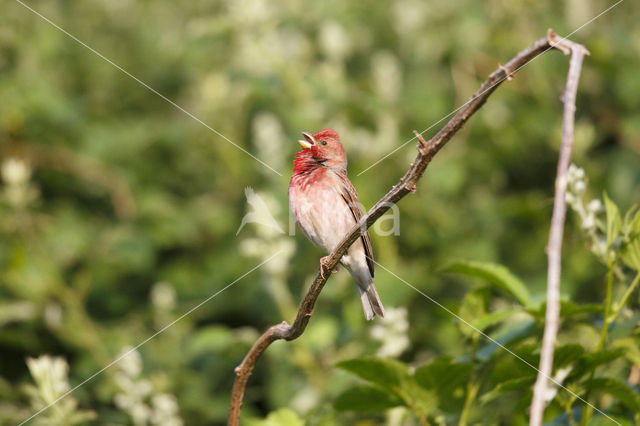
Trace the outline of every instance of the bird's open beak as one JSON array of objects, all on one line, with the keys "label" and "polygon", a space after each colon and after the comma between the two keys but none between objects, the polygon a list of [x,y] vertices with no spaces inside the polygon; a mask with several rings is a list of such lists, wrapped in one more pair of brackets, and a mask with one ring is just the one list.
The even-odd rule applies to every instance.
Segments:
[{"label": "bird's open beak", "polygon": [[300,146],[305,149],[307,149],[311,147],[316,144],[316,141],[312,134],[306,132],[302,132],[303,137],[304,136],[305,140],[299,140],[297,141]]}]

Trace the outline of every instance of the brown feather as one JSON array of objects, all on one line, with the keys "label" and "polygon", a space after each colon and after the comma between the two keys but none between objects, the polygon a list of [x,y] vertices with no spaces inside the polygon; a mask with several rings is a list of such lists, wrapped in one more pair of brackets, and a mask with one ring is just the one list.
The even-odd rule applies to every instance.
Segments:
[{"label": "brown feather", "polygon": [[[355,188],[348,178],[346,173],[336,173],[340,178],[339,193],[348,205],[356,223],[359,222],[363,215]],[[374,267],[372,246],[368,230],[361,237],[364,248],[368,266],[371,276],[374,277]]]}]

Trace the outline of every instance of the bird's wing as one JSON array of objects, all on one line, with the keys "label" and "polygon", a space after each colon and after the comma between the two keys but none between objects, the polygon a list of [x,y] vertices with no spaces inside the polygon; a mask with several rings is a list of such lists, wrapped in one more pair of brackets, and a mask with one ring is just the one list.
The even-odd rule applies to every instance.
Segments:
[{"label": "bird's wing", "polygon": [[[346,175],[342,173],[337,173],[339,180],[338,191],[348,206],[353,216],[356,223],[362,218],[363,214],[357,195],[355,188]],[[368,267],[372,277],[374,276],[374,266],[372,246],[368,231],[365,231],[361,237],[366,257]]]}]

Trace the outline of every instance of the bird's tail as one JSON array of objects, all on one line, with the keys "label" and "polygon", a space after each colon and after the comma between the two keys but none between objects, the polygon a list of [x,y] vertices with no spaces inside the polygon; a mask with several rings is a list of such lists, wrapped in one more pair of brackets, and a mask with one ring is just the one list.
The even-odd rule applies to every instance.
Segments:
[{"label": "bird's tail", "polygon": [[362,303],[365,316],[367,320],[372,320],[376,315],[382,318],[384,317],[384,309],[378,294],[374,283],[370,280],[365,291],[361,286],[357,286],[360,293]]}]

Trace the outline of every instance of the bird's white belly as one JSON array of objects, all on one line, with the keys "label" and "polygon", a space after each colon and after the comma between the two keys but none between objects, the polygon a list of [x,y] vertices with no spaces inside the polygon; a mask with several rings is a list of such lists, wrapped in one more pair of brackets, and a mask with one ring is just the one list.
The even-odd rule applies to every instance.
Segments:
[{"label": "bird's white belly", "polygon": [[320,182],[316,182],[303,189],[299,188],[292,188],[290,195],[290,204],[293,211],[294,217],[305,235],[316,245],[322,248],[327,252],[331,252],[338,244],[355,223],[351,211],[342,197],[332,188]]}]

